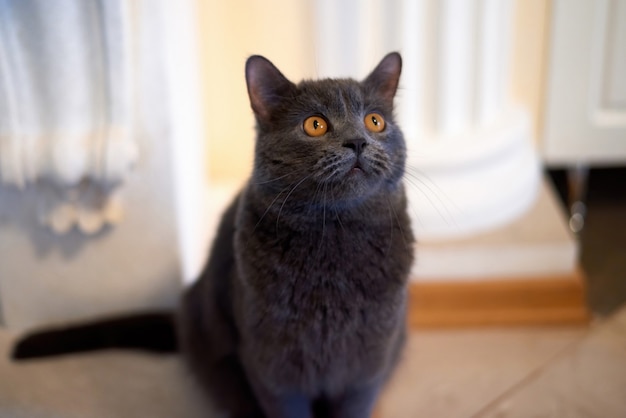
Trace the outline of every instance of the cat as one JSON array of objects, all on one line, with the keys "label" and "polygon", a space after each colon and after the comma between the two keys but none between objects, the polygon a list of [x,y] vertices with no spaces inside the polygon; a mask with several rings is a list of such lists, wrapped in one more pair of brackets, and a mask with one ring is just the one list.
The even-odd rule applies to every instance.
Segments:
[{"label": "cat", "polygon": [[[260,55],[248,58],[245,69],[248,95],[256,121],[256,140],[252,176],[224,213],[206,265],[198,280],[184,293],[176,318],[177,343],[165,344],[162,351],[179,347],[190,369],[218,409],[235,418],[362,418],[370,416],[379,392],[397,364],[404,341],[408,274],[413,261],[413,241],[403,181],[407,148],[392,111],[401,71],[401,56],[395,52],[387,55],[361,83],[352,79],[324,79],[293,84],[272,63]],[[14,357],[27,358],[37,334],[18,343]],[[39,334],[40,342],[61,340],[59,331]],[[140,342],[106,338],[109,345],[141,346]],[[167,314],[155,316],[158,321],[169,322]],[[140,328],[131,326],[129,333],[135,336]]]}]

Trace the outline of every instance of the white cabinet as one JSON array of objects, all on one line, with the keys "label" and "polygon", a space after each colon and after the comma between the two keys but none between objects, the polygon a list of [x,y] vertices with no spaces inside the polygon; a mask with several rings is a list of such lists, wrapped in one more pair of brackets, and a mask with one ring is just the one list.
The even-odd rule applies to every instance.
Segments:
[{"label": "white cabinet", "polygon": [[544,160],[550,166],[569,166],[573,164],[600,165],[626,164],[626,0],[553,0],[551,33],[546,84],[546,101],[543,138],[541,149]]}]

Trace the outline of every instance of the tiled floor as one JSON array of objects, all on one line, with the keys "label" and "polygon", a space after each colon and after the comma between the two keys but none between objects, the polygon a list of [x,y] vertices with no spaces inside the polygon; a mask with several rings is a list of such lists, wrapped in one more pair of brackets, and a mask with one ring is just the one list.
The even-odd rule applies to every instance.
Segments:
[{"label": "tiled floor", "polygon": [[[421,331],[411,333],[403,361],[381,400],[381,418],[454,417],[588,417],[611,418],[626,417],[626,306],[610,318],[601,320],[587,328],[531,328]],[[15,418],[79,417],[84,418],[143,417],[162,418],[207,416],[206,407],[199,398],[177,356],[160,357],[134,353],[114,352],[83,355],[14,365],[7,360],[8,350],[13,337],[0,330],[0,417]]]},{"label": "tiled floor", "polygon": [[622,310],[620,314],[594,330],[584,339],[563,352],[556,358],[548,363],[516,388],[486,408],[480,416],[489,417],[537,417],[541,416],[560,417],[626,417],[626,310]]},{"label": "tiled floor", "polygon": [[405,358],[384,398],[383,416],[396,418],[423,417],[472,417],[507,391],[519,384],[585,335],[582,329],[519,329],[510,330],[434,331],[415,333],[411,336]]},{"label": "tiled floor", "polygon": [[396,418],[443,417],[626,417],[626,307],[612,318],[595,324],[589,330],[560,328],[424,332],[412,334],[404,364],[398,372],[383,399],[383,417]]}]

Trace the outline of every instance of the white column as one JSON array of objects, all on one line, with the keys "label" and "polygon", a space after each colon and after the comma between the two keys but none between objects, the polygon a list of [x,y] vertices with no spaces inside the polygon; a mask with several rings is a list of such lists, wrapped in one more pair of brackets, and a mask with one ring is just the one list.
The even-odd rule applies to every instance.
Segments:
[{"label": "white column", "polygon": [[315,0],[315,14],[316,24],[314,29],[317,42],[316,55],[317,74],[318,78],[331,77],[364,77],[371,68],[377,63],[379,51],[384,50],[389,39],[389,34],[384,21],[384,12],[391,2],[386,2],[382,0]]},{"label": "white column", "polygon": [[[508,95],[509,75],[509,56],[512,20],[511,0],[445,0],[436,8],[427,8],[428,20],[437,21],[430,47],[437,51],[434,63],[424,61],[420,64],[427,69],[430,64],[431,78],[423,80],[426,85],[435,81],[431,99],[435,103],[434,130],[418,130],[415,137],[410,128],[406,131],[410,154],[408,165],[409,198],[411,202],[415,230],[422,241],[464,236],[491,229],[511,221],[524,212],[534,201],[539,185],[539,164],[532,145],[530,121],[525,111],[514,107]],[[407,36],[406,51],[411,50],[410,40],[415,38]]]},{"label": "white column", "polygon": [[474,59],[476,55],[474,33],[476,6],[476,0],[442,0],[440,4],[438,15],[439,26],[437,36],[437,65],[436,84],[437,88],[436,109],[436,126],[441,134],[446,135],[461,133],[471,126],[472,118],[472,104]]},{"label": "white column", "polygon": [[399,49],[403,56],[403,72],[397,99],[397,111],[409,148],[407,187],[417,235],[422,241],[464,236],[487,230],[508,222],[520,215],[533,203],[539,186],[539,165],[533,149],[529,119],[525,111],[514,107],[508,95],[512,16],[512,0],[392,0],[384,3],[373,0],[357,3],[353,1],[315,0],[318,71],[320,76],[364,76],[387,51]]},{"label": "white column", "polygon": [[407,137],[418,138],[419,132],[424,130],[425,121],[424,102],[424,75],[423,66],[425,55],[425,17],[426,11],[424,1],[402,0],[400,6],[401,11],[400,32],[400,42],[403,59],[403,74],[396,100],[399,111],[399,120]]},{"label": "white column", "polygon": [[477,57],[476,80],[477,92],[475,100],[475,119],[478,125],[483,126],[493,121],[498,115],[498,111],[507,103],[507,89],[509,85],[508,67],[512,21],[510,17],[512,5],[510,0],[481,0],[478,6],[479,10],[478,19]]}]

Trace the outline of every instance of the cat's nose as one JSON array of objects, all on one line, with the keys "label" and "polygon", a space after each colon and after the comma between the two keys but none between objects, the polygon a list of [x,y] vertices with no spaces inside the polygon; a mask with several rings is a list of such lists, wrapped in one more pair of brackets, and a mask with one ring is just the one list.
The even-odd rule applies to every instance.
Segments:
[{"label": "cat's nose", "polygon": [[366,140],[363,138],[355,138],[347,140],[343,143],[343,147],[349,148],[353,150],[358,157],[366,146]]}]

